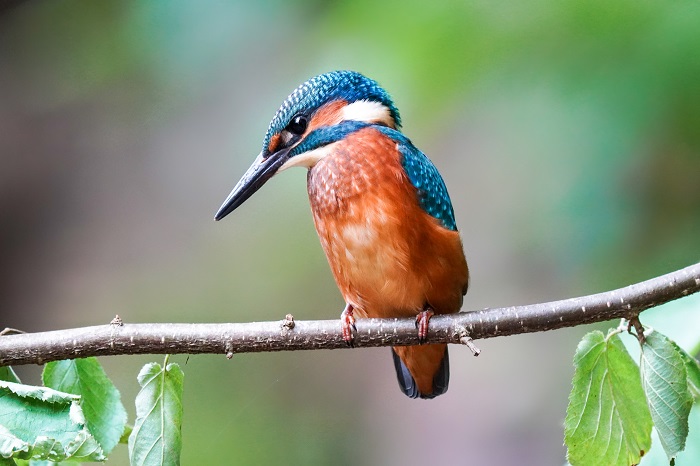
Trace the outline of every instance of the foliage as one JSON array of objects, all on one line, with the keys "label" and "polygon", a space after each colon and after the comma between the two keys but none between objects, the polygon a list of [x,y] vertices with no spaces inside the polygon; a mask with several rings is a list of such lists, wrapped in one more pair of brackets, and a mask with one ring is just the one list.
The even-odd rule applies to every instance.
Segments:
[{"label": "foliage", "polygon": [[6,367],[0,367],[0,380],[8,381],[10,382],[21,383],[19,379],[13,369],[9,366],[4,366]]},{"label": "foliage", "polygon": [[685,448],[685,444],[688,433],[688,418],[692,404],[692,397],[690,393],[690,386],[692,382],[689,378],[684,360],[691,364],[686,353],[662,334],[652,331],[645,337],[646,341],[642,346],[641,371],[644,390],[655,426],[658,432],[663,447],[670,459]]},{"label": "foliage", "polygon": [[43,372],[44,387],[22,385],[10,367],[5,369],[0,374],[15,381],[0,380],[0,465],[56,465],[63,462],[104,461],[111,450],[119,443],[126,443],[127,436],[132,465],[147,466],[178,465],[181,446],[182,388],[183,374],[177,364],[164,364],[164,368],[154,363],[145,365],[137,378],[142,388],[136,399],[137,420],[133,430],[126,423],[126,412],[120,400],[120,394],[106,375],[96,358],[81,359],[48,363]]},{"label": "foliage", "polygon": [[81,396],[80,404],[85,415],[86,423],[88,429],[99,443],[107,455],[119,441],[126,423],[127,413],[120,400],[120,394],[105,373],[95,357],[81,359],[58,361],[49,363],[44,367],[43,378],[44,385],[53,389]]},{"label": "foliage", "polygon": [[167,364],[167,357],[163,366],[153,363],[145,365],[139,374],[138,379],[141,389],[136,399],[136,406],[137,418],[132,432],[129,438],[129,453],[131,464],[139,466],[164,465],[180,465],[182,407],[183,373],[177,364]]},{"label": "foliage", "polygon": [[598,465],[603,464],[621,466],[638,464],[651,447],[652,425],[669,460],[673,462],[678,453],[684,450],[689,432],[688,421],[693,403],[692,393],[695,389],[700,368],[697,361],[672,341],[657,331],[651,329],[645,333],[641,349],[640,368],[635,363],[620,339],[624,324],[605,335],[598,330],[587,334],[578,346],[574,359],[575,371],[565,425],[565,439],[570,464],[574,466]]},{"label": "foliage", "polygon": [[606,337],[598,330],[586,335],[577,348],[574,364],[576,368],[565,425],[565,440],[569,450],[569,460],[573,466],[606,464],[623,466],[638,463],[644,453],[650,449],[652,420],[645,403],[638,368],[623,346],[618,335],[613,332]]},{"label": "foliage", "polygon": [[31,386],[2,381],[0,385],[0,456],[7,458],[35,459],[55,461],[72,460],[100,461],[105,459],[102,448],[87,428],[79,396],[61,392],[49,388]]}]

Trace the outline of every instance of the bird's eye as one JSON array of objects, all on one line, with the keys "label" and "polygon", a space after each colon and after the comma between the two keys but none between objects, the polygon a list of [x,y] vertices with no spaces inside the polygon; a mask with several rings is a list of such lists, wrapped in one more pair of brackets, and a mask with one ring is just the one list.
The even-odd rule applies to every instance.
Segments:
[{"label": "bird's eye", "polygon": [[293,134],[297,135],[301,135],[306,131],[307,125],[307,118],[303,115],[296,115],[290,122],[287,126],[286,130]]}]

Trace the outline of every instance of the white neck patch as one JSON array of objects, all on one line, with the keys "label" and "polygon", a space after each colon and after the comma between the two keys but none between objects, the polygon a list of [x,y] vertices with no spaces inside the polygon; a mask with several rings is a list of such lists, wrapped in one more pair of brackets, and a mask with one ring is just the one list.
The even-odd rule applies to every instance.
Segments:
[{"label": "white neck patch", "polygon": [[294,156],[290,158],[282,165],[278,171],[279,172],[295,166],[302,166],[307,168],[311,168],[316,165],[319,161],[331,152],[335,143],[332,143]]},{"label": "white neck patch", "polygon": [[358,100],[342,108],[342,119],[346,120],[361,121],[371,123],[381,123],[392,128],[396,126],[394,119],[391,116],[390,110],[380,102],[364,100]]}]

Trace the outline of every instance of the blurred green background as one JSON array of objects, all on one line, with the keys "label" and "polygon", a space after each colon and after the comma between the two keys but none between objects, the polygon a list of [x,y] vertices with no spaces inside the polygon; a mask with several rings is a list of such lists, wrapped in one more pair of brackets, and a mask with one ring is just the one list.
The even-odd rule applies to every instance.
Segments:
[{"label": "blurred green background", "polygon": [[[700,257],[700,5],[697,1],[615,1],[447,2],[209,1],[198,2],[31,0],[0,3],[0,325],[32,331],[108,323],[117,313],[127,322],[237,322],[280,319],[290,311],[298,319],[337,318],[343,305],[316,237],[305,193],[305,171],[284,172],[226,220],[215,224],[213,214],[258,151],[270,118],[287,94],[308,77],[334,69],[355,69],[379,81],[392,95],[403,116],[405,133],[437,164],[449,188],[473,276],[465,310],[545,301],[611,289],[688,265]],[[467,349],[452,347],[452,381],[448,394],[430,402],[409,400],[398,390],[388,349],[244,355],[175,357],[186,373],[183,464],[420,464],[563,465],[563,425],[575,346],[588,327],[478,342],[483,355],[474,359]],[[122,394],[132,421],[138,367],[156,357],[102,358]],[[37,368],[19,368],[25,383],[39,383]],[[127,464],[126,448],[120,448],[108,463]]]}]

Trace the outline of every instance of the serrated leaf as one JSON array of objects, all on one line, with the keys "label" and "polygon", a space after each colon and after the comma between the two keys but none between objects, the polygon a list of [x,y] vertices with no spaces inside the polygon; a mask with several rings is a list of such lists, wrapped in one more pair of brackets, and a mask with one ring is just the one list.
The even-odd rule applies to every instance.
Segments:
[{"label": "serrated leaf", "polygon": [[0,424],[0,458],[9,458],[18,456],[20,453],[29,451],[29,445],[28,443],[12,434],[7,428]]},{"label": "serrated leaf", "polygon": [[0,368],[0,380],[12,382],[20,384],[21,382],[20,380],[14,371],[11,366],[4,366]]},{"label": "serrated leaf", "polygon": [[[59,392],[50,388],[29,386],[0,380],[0,424],[5,428],[3,432],[7,437],[5,442],[0,442],[0,457],[32,458],[57,462],[68,459],[80,461],[103,461],[105,457],[100,446],[85,427],[85,419],[79,403],[80,397],[70,394]],[[14,448],[19,444],[10,435],[22,441],[27,446],[19,451]]]},{"label": "serrated leaf", "polygon": [[100,444],[105,454],[109,454],[119,441],[126,423],[127,413],[121,402],[119,392],[107,376],[95,357],[81,359],[57,361],[47,363],[41,376],[45,385],[56,390],[81,396],[80,404],[85,416],[87,427],[90,432]]},{"label": "serrated leaf", "polygon": [[[686,447],[683,451],[679,452],[675,459],[675,464],[679,466],[691,466],[700,465],[700,405],[694,404],[689,416],[689,435],[686,441]],[[669,465],[669,461],[665,452],[660,446],[660,441],[657,430],[652,433],[652,447],[648,455],[645,456],[640,464],[642,466],[652,466]]]},{"label": "serrated leaf", "polygon": [[688,435],[688,418],[692,404],[692,397],[688,389],[687,374],[684,361],[674,345],[667,337],[656,331],[645,334],[646,340],[643,346],[640,364],[643,384],[652,418],[664,449],[669,459],[675,458],[676,454],[684,449],[686,439]]},{"label": "serrated leaf", "polygon": [[132,466],[155,466],[180,465],[182,408],[183,373],[177,364],[167,364],[164,370],[158,363],[151,363],[144,366],[137,377],[142,388],[136,398],[136,408],[137,418],[132,432],[129,438],[129,455]]},{"label": "serrated leaf", "polygon": [[676,350],[680,354],[685,366],[687,375],[688,387],[695,396],[696,398],[700,399],[700,365],[697,360],[690,355],[673,341],[671,342]]},{"label": "serrated leaf", "polygon": [[565,443],[568,449],[567,456],[572,466],[602,465],[617,466],[626,466],[637,464],[651,445],[652,422],[641,385],[639,369],[616,334],[606,338],[599,330],[586,335],[578,345],[574,359],[575,370],[565,423]]}]

